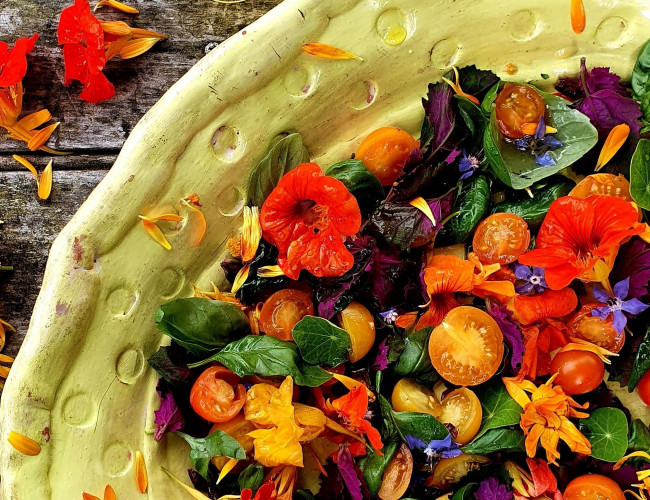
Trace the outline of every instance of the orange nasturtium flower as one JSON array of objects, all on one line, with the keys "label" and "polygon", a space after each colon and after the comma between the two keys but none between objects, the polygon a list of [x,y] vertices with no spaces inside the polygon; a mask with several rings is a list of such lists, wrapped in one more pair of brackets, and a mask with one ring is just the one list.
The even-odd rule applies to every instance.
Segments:
[{"label": "orange nasturtium flower", "polygon": [[552,494],[553,500],[562,500],[563,496],[557,487],[557,480],[549,468],[548,463],[541,459],[526,458],[526,462],[530,472],[526,471],[523,467],[509,460],[504,465],[512,481],[512,487],[515,500],[540,499],[550,499]]},{"label": "orange nasturtium flower", "polygon": [[319,166],[313,163],[306,163],[285,174],[265,201],[261,209],[260,220],[264,239],[278,247],[279,252],[278,265],[287,276],[295,280],[303,268],[318,277],[341,276],[351,268],[354,262],[353,256],[344,245],[344,237],[356,234],[360,230],[361,216],[357,201],[341,181],[324,175]]},{"label": "orange nasturtium flower", "polygon": [[547,382],[539,386],[528,380],[518,380],[514,378],[502,378],[509,394],[524,410],[521,416],[520,425],[526,437],[525,444],[526,452],[529,457],[535,457],[538,441],[545,450],[548,463],[557,464],[557,460],[560,456],[557,447],[560,439],[566,443],[572,451],[581,454],[591,454],[591,444],[586,438],[568,418],[585,418],[589,415],[576,409],[587,409],[588,403],[581,405],[565,394],[561,387],[551,385],[557,374],[549,378]]},{"label": "orange nasturtium flower", "polygon": [[586,282],[607,280],[621,243],[631,236],[641,234],[645,228],[638,222],[638,214],[633,205],[619,198],[610,196],[593,196],[583,199],[568,196],[554,200],[539,231],[536,241],[536,248],[519,257],[519,262],[526,265],[545,268],[545,278],[549,288],[557,290],[567,287],[576,277]]}]

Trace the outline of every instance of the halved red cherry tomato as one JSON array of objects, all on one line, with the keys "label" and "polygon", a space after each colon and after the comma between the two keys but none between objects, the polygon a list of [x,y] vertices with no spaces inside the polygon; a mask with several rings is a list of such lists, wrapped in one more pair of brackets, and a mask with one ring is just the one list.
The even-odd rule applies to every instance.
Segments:
[{"label": "halved red cherry tomato", "polygon": [[190,395],[190,403],[194,411],[205,420],[216,423],[231,420],[241,411],[246,399],[246,390],[244,386],[238,383],[240,379],[227,368],[222,366],[211,366],[201,374],[193,385]]},{"label": "halved red cherry tomato", "polygon": [[441,377],[453,384],[462,386],[482,384],[495,374],[502,361],[504,349],[503,342],[503,335],[495,320],[482,310],[469,306],[461,306],[453,309],[448,313],[439,326],[434,329],[430,337],[428,348],[432,364]]},{"label": "halved red cherry tomato", "polygon": [[367,354],[373,346],[375,341],[375,326],[373,316],[367,308],[358,302],[352,302],[339,314],[338,318],[340,326],[350,335],[351,346],[349,358],[352,363],[357,362]]},{"label": "halved red cherry tomato", "polygon": [[650,370],[648,370],[641,378],[638,383],[637,388],[639,395],[642,400],[646,405],[646,406],[650,406]]},{"label": "halved red cherry tomato", "polygon": [[295,325],[305,316],[313,314],[314,310],[311,298],[305,293],[301,291],[293,289],[284,289],[275,293],[268,298],[264,304],[260,313],[260,327],[262,331],[268,335],[273,336],[282,340],[292,340],[292,331]]},{"label": "halved red cherry tomato", "polygon": [[382,500],[397,500],[401,499],[409,486],[413,470],[413,459],[412,454],[409,448],[406,444],[402,443],[384,471],[381,486],[377,496]]},{"label": "halved red cherry tomato", "polygon": [[498,263],[505,265],[513,262],[528,249],[530,241],[530,234],[527,223],[518,215],[506,213],[495,213],[483,220],[476,228],[473,239],[473,251],[483,263]]},{"label": "halved red cherry tomato", "polygon": [[553,358],[550,369],[551,374],[558,373],[554,383],[561,386],[565,393],[571,395],[584,394],[592,391],[598,387],[603,380],[604,372],[604,364],[597,355],[591,352],[581,351],[561,351]]},{"label": "halved red cherry tomato", "polygon": [[576,337],[590,342],[618,354],[625,342],[625,333],[624,331],[619,334],[613,326],[613,319],[612,314],[604,320],[592,315],[592,310],[599,304],[587,304],[582,307],[569,323],[570,337]]},{"label": "halved red cherry tomato", "polygon": [[525,134],[522,130],[522,126],[527,123],[531,123],[538,124],[545,111],[545,104],[541,95],[531,87],[525,85],[513,84],[509,83],[500,91],[495,101],[495,116],[499,130],[504,136],[513,139],[522,138]]},{"label": "halved red cherry tomato", "polygon": [[419,143],[410,134],[403,130],[395,127],[385,127],[374,131],[365,138],[359,146],[355,154],[355,158],[362,161],[369,170],[376,175],[384,187],[390,185],[401,175],[411,152],[419,147]]},{"label": "halved red cherry tomato", "polygon": [[616,482],[609,478],[598,474],[588,474],[576,478],[569,483],[564,493],[564,500],[626,500],[623,492]]},{"label": "halved red cherry tomato", "polygon": [[462,388],[452,391],[442,399],[442,413],[439,418],[440,422],[453,424],[458,433],[455,441],[462,445],[469,443],[475,437],[479,430],[482,420],[482,407],[480,401],[473,391],[467,388]]}]

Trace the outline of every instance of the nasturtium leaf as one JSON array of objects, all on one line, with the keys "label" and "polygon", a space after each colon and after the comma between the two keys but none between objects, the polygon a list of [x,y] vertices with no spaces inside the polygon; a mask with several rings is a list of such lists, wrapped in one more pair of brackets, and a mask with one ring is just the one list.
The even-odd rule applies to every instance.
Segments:
[{"label": "nasturtium leaf", "polygon": [[457,243],[466,242],[472,234],[475,228],[484,217],[490,205],[490,184],[486,176],[478,175],[462,183],[452,212],[458,212],[458,214],[450,219],[449,224]]},{"label": "nasturtium leaf", "polygon": [[248,182],[247,195],[250,202],[256,206],[261,206],[265,200],[284,175],[301,164],[309,162],[309,154],[303,143],[301,136],[297,133],[291,133],[277,135],[272,141],[268,152],[264,157],[252,170]]},{"label": "nasturtium leaf", "polygon": [[482,406],[482,422],[478,433],[475,439],[477,439],[490,430],[503,427],[518,425],[520,421],[522,410],[518,403],[509,395],[501,379],[497,379],[492,382],[482,387],[479,396]]},{"label": "nasturtium leaf", "polygon": [[591,456],[606,462],[615,462],[621,459],[625,455],[628,445],[628,423],[624,412],[618,408],[608,407],[601,407],[591,412],[590,416],[586,419],[580,420],[579,428],[581,431],[590,442],[592,447]]},{"label": "nasturtium leaf", "polygon": [[255,493],[263,483],[264,477],[264,469],[259,463],[254,463],[247,466],[238,476],[238,482],[240,490],[249,489],[255,494]]},{"label": "nasturtium leaf", "polygon": [[369,450],[367,455],[359,460],[359,467],[362,472],[367,487],[373,497],[376,496],[381,486],[384,471],[396,453],[400,445],[397,441],[386,443],[382,450],[383,456],[378,454],[371,450]]},{"label": "nasturtium leaf", "polygon": [[427,442],[434,440],[440,440],[445,438],[450,432],[443,424],[430,414],[410,412],[397,412],[393,410],[392,415],[394,421],[400,434],[404,437],[410,435],[421,439]]},{"label": "nasturtium leaf", "polygon": [[524,447],[525,437],[521,429],[501,428],[496,429],[491,429],[461,448],[464,453],[471,454],[479,454],[483,455],[495,452],[524,452],[526,448]]},{"label": "nasturtium leaf", "polygon": [[634,201],[642,208],[646,210],[650,210],[650,140],[646,139],[641,139],[638,143],[630,164],[630,194]]},{"label": "nasturtium leaf", "polygon": [[632,392],[637,385],[642,376],[650,369],[650,326],[649,326],[635,356],[633,365],[629,376],[628,387],[628,391]]},{"label": "nasturtium leaf", "polygon": [[642,48],[637,58],[630,81],[634,95],[637,100],[641,99],[642,96],[650,91],[650,82],[648,81],[650,76],[650,42],[649,40]]},{"label": "nasturtium leaf", "polygon": [[360,160],[350,159],[335,164],[331,166],[325,171],[325,175],[332,177],[342,182],[348,190],[357,200],[362,214],[366,216],[373,212],[379,205],[385,196],[383,186],[377,177]]},{"label": "nasturtium leaf", "polygon": [[628,448],[627,453],[638,451],[650,452],[650,429],[641,419],[636,419],[631,422],[629,433]]},{"label": "nasturtium leaf", "polygon": [[331,374],[319,367],[307,364],[301,358],[296,345],[267,335],[258,336],[254,335],[249,335],[228,345],[216,354],[205,360],[189,366],[193,368],[214,361],[221,363],[241,377],[248,375],[271,376],[292,376],[295,383],[302,386],[317,387],[331,379]]},{"label": "nasturtium leaf", "polygon": [[186,441],[190,446],[190,458],[193,463],[193,468],[203,477],[207,479],[208,475],[208,467],[212,457],[228,457],[242,460],[246,458],[246,453],[242,446],[233,438],[223,431],[216,430],[204,438],[195,438],[179,431],[175,433]]},{"label": "nasturtium leaf", "polygon": [[506,141],[499,132],[494,113],[492,113],[489,125],[485,132],[483,144],[486,156],[494,174],[505,184],[515,189],[525,189],[540,180],[550,176],[571,165],[594,147],[598,139],[598,133],[596,129],[590,122],[588,117],[576,110],[569,107],[569,103],[565,100],[548,93],[540,92],[547,106],[548,112],[548,125],[555,127],[558,132],[553,136],[562,142],[562,147],[549,153],[557,165],[542,166],[537,163],[534,155],[529,152],[521,152],[511,143]]},{"label": "nasturtium leaf", "polygon": [[232,341],[240,338],[250,331],[250,325],[247,317],[235,304],[193,297],[173,300],[162,305],[155,313],[154,320],[159,330],[170,337],[178,344],[197,356],[207,355],[223,347]]},{"label": "nasturtium leaf", "polygon": [[292,335],[304,360],[312,364],[325,364],[332,367],[348,361],[351,345],[350,336],[346,331],[323,318],[312,316],[304,316],[294,327]]},{"label": "nasturtium leaf", "polygon": [[413,377],[428,371],[432,370],[432,367],[428,350],[428,341],[433,328],[427,327],[423,329],[406,336],[404,339],[404,346],[396,362],[393,366],[394,374],[399,377]]},{"label": "nasturtium leaf", "polygon": [[476,500],[475,493],[474,493],[478,487],[478,483],[471,482],[465,485],[460,488],[455,492],[451,498],[451,500]]}]

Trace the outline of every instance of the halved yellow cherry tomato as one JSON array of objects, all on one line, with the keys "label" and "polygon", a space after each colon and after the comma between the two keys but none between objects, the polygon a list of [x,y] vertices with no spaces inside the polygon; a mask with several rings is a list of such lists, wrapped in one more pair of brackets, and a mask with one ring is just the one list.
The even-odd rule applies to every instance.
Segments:
[{"label": "halved yellow cherry tomato", "polygon": [[[253,438],[249,437],[248,433],[257,429],[254,424],[246,419],[244,413],[240,413],[232,419],[226,422],[218,423],[214,424],[210,430],[210,434],[217,430],[221,430],[237,441],[244,449],[247,454],[253,451]],[[213,464],[220,470],[231,459],[227,457],[213,457],[212,460]]]},{"label": "halved yellow cherry tomato", "polygon": [[340,326],[350,335],[351,347],[349,358],[352,363],[357,362],[367,354],[373,346],[375,341],[375,326],[373,316],[367,308],[358,302],[352,302],[339,314],[338,318]]},{"label": "halved yellow cherry tomato", "polygon": [[432,391],[413,380],[408,378],[403,378],[397,382],[392,393],[391,402],[394,409],[399,412],[407,412],[426,413],[438,418],[442,412],[442,406]]},{"label": "halved yellow cherry tomato", "polygon": [[432,473],[425,482],[425,486],[443,489],[448,489],[457,483],[471,471],[478,469],[481,465],[490,462],[489,458],[481,455],[473,455],[464,453],[454,458],[442,458],[436,465]]},{"label": "halved yellow cherry tomato", "polygon": [[464,386],[481,384],[493,376],[496,372],[502,361],[504,349],[503,342],[503,335],[495,320],[482,310],[471,306],[461,306],[453,309],[447,314],[440,325],[433,330],[429,340],[428,348],[432,364],[441,377],[455,385]]},{"label": "halved yellow cherry tomato", "polygon": [[509,83],[500,91],[495,101],[495,116],[499,130],[504,136],[513,139],[522,138],[525,134],[522,130],[523,125],[529,123],[538,124],[545,112],[545,104],[541,95],[530,86]]},{"label": "halved yellow cherry tomato", "polygon": [[527,223],[518,215],[506,213],[495,213],[483,220],[476,228],[473,239],[473,251],[483,263],[498,263],[505,265],[516,261],[527,249],[530,242],[530,234]]},{"label": "halved yellow cherry tomato", "polygon": [[190,403],[193,409],[198,415],[206,420],[214,423],[225,422],[234,418],[241,410],[246,400],[246,390],[244,386],[238,383],[240,379],[226,367],[220,366],[211,366],[200,375],[192,387],[190,394]]},{"label": "halved yellow cherry tomato", "polygon": [[355,154],[355,158],[362,161],[369,170],[376,176],[384,186],[391,185],[401,174],[412,151],[419,148],[419,143],[410,134],[403,130],[395,127],[383,127],[369,134],[360,144]]},{"label": "halved yellow cherry tomato", "polygon": [[384,471],[381,486],[377,496],[382,500],[397,500],[401,499],[409,486],[413,470],[413,458],[410,449],[406,444],[402,443]]},{"label": "halved yellow cherry tomato", "polygon": [[619,334],[613,326],[613,319],[611,315],[604,320],[592,315],[592,310],[599,304],[587,304],[582,307],[569,323],[570,337],[576,337],[590,342],[617,354],[622,348],[625,342],[625,333],[624,331]]},{"label": "halved yellow cherry tomato", "polygon": [[587,474],[574,479],[568,484],[564,494],[564,500],[625,500],[625,496],[623,492],[616,482],[609,478],[598,474]]},{"label": "halved yellow cherry tomato", "polygon": [[453,424],[458,433],[455,441],[459,444],[463,445],[469,443],[476,435],[480,428],[482,420],[482,407],[480,401],[473,391],[467,388],[462,388],[452,391],[442,399],[442,412],[439,418],[440,422]]},{"label": "halved yellow cherry tomato", "polygon": [[305,316],[313,314],[314,310],[311,298],[304,292],[293,289],[284,289],[275,293],[268,298],[264,304],[260,313],[260,328],[266,334],[284,340],[292,340],[292,331],[295,325]]},{"label": "halved yellow cherry tomato", "polygon": [[580,198],[586,198],[593,195],[600,196],[614,196],[629,201],[633,201],[630,194],[630,188],[629,181],[622,175],[615,175],[607,173],[598,173],[587,176],[581,181],[570,191],[569,196]]}]

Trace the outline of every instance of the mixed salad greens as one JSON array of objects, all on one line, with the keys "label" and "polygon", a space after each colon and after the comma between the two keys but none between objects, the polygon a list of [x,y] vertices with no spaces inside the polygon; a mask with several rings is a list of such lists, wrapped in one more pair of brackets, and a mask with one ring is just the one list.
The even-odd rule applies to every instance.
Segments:
[{"label": "mixed salad greens", "polygon": [[354,156],[330,166],[312,164],[298,132],[286,132],[274,137],[266,154],[251,171],[241,233],[227,241],[231,256],[220,264],[232,289],[195,290],[195,296],[162,304],[154,319],[159,329],[173,340],[148,360],[159,375],[160,408],[155,412],[157,441],[171,431],[188,442],[193,468],[189,472],[194,498],[287,499],[291,498],[420,499],[624,498],[623,489],[638,499],[650,495],[650,311],[650,230],[647,223],[650,206],[650,117],[650,44],[646,44],[634,69],[630,88],[606,68],[588,68],[583,59],[577,76],[563,78],[545,92],[529,84],[500,81],[495,74],[471,66],[454,71],[428,89],[419,141],[400,128],[384,126],[363,139]]}]

